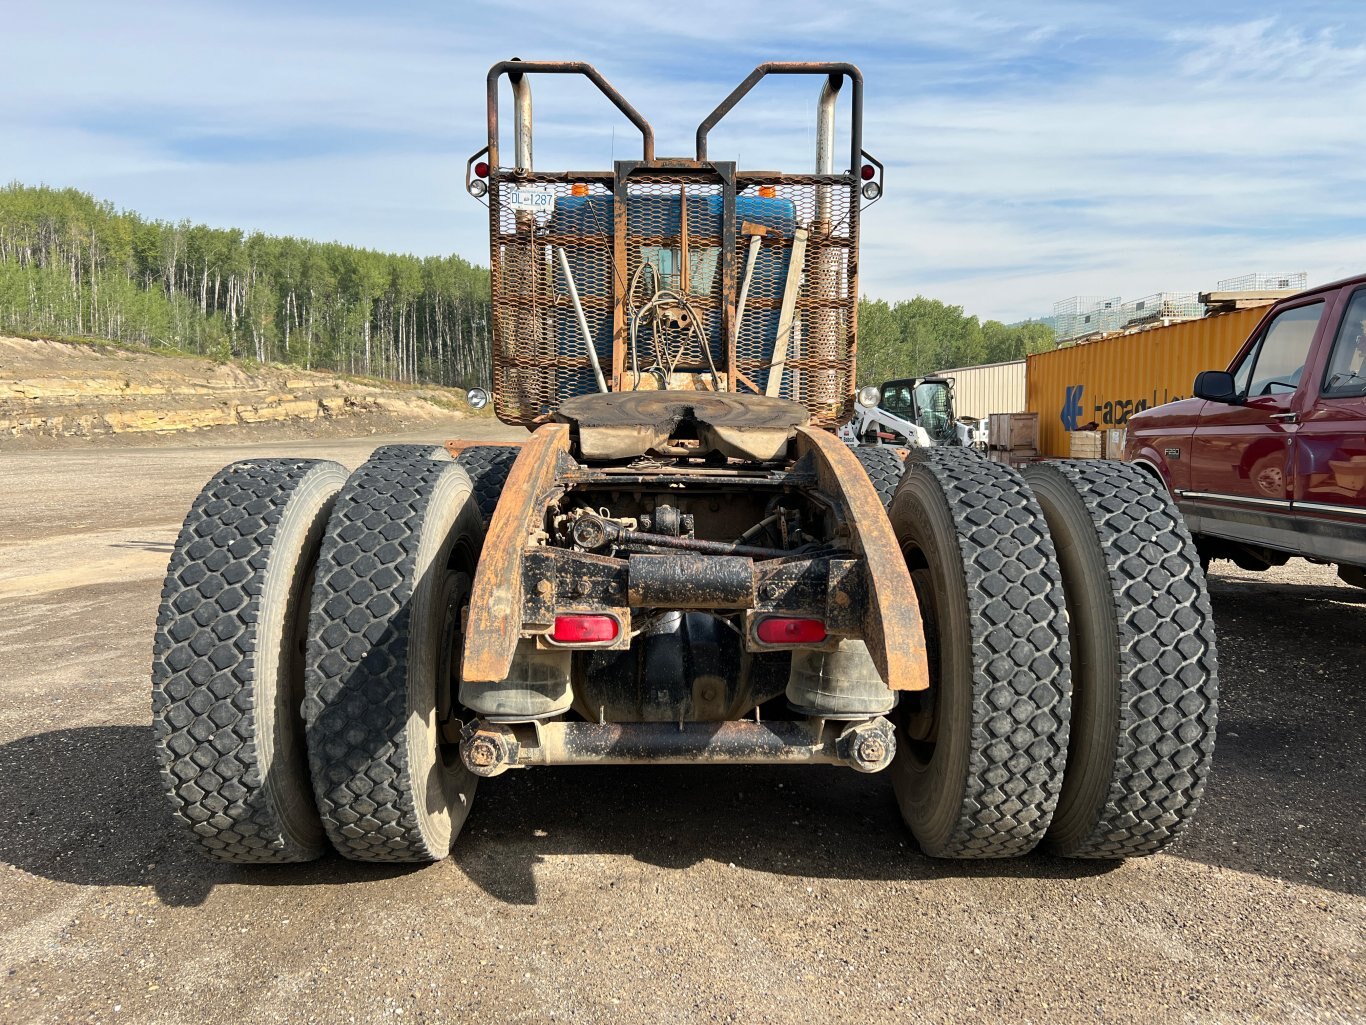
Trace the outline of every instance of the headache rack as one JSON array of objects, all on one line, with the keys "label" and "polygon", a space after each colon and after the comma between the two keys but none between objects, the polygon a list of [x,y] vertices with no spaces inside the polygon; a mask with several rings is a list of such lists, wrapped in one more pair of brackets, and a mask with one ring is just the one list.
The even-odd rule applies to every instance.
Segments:
[{"label": "headache rack", "polygon": [[[651,125],[591,66],[580,62],[505,61],[488,74],[488,145],[467,162],[466,186],[490,207],[493,388],[497,416],[506,423],[531,426],[548,421],[567,398],[598,392],[665,388],[779,396],[803,403],[815,426],[835,427],[852,416],[858,297],[858,237],[860,202],[880,197],[882,166],[861,150],[862,76],[855,66],[841,63],[772,63],[761,65],[698,126],[695,158],[655,158]],[[734,163],[707,159],[708,131],[767,74],[816,74],[824,77],[818,106],[816,171],[813,175],[737,170]],[[642,159],[616,161],[611,172],[545,172],[533,168],[530,73],[584,74],[642,132]],[[499,157],[499,79],[509,76],[515,105],[515,162],[505,167]],[[845,81],[852,83],[849,167],[834,173],[835,102]]]}]

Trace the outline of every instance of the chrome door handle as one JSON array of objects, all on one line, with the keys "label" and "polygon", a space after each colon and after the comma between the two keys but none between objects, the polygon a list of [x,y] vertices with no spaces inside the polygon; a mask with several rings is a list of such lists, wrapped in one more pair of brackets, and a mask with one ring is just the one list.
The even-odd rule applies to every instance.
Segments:
[{"label": "chrome door handle", "polygon": [[1298,413],[1293,411],[1280,413],[1270,414],[1270,419],[1284,422],[1293,423],[1298,421]]}]

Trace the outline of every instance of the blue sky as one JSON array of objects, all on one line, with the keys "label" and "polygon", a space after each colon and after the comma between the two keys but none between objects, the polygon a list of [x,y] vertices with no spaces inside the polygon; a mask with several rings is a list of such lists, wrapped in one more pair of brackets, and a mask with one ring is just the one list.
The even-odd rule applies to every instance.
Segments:
[{"label": "blue sky", "polygon": [[[894,300],[924,293],[1006,321],[1046,311],[1072,294],[1122,296],[1210,288],[1217,279],[1252,272],[1307,271],[1312,283],[1366,270],[1366,7],[1355,0],[1277,4],[1033,2],[912,5],[889,1],[748,4],[740,0],[642,4],[330,3],[182,3],[42,3],[7,12],[6,59],[0,65],[0,179],[76,187],[144,214],[426,254],[453,252],[486,263],[485,211],[461,189],[464,160],[484,143],[483,80],[489,64],[507,57],[581,59],[593,63],[655,124],[661,155],[691,155],[694,126],[755,64],[774,59],[847,60],[861,65],[867,82],[864,146],[887,165],[887,196],[864,219],[862,281],[866,294]],[[791,79],[762,84],[713,137],[712,155],[753,166],[806,169],[811,161],[816,83]],[[631,127],[585,84],[548,78],[535,83],[537,166],[598,167],[632,152]]]}]

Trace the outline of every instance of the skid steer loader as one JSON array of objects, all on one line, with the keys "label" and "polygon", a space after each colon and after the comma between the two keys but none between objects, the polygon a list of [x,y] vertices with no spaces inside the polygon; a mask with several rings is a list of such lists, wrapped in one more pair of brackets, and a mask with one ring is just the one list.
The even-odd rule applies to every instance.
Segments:
[{"label": "skid steer loader", "polygon": [[[1216,641],[1198,554],[1164,491],[1126,464],[1059,462],[1017,472],[954,447],[850,449],[835,433],[853,414],[860,213],[883,192],[882,166],[862,149],[863,77],[852,64],[761,64],[698,126],[693,157],[657,158],[650,124],[589,64],[507,61],[488,73],[488,144],[467,163],[466,190],[489,206],[494,408],[501,419],[531,432],[519,446],[387,447],[350,474],[329,460],[267,458],[234,463],[215,475],[192,506],[170,560],[156,632],[151,683],[156,750],[174,814],[215,859],[268,863],[310,860],[330,846],[349,858],[397,863],[443,859],[460,830],[481,779],[538,767],[673,763],[827,765],[889,775],[903,817],[926,855],[971,858],[1021,856],[1038,845],[1075,858],[1116,858],[1154,853],[1181,833],[1198,805],[1212,755],[1216,709]],[[744,170],[708,154],[709,132],[766,75],[818,78],[816,166],[810,174]],[[597,171],[544,170],[533,163],[532,77],[582,74],[640,131],[640,156]],[[512,160],[500,149],[500,81],[508,78],[514,105]],[[847,147],[836,153],[837,106],[847,96]]]},{"label": "skid steer loader", "polygon": [[928,447],[932,445],[965,445],[972,447],[973,436],[955,416],[952,378],[928,377],[921,379],[908,378],[887,381],[880,385],[869,385],[857,390],[852,418],[838,428],[838,435],[849,445],[895,445],[903,447]]}]

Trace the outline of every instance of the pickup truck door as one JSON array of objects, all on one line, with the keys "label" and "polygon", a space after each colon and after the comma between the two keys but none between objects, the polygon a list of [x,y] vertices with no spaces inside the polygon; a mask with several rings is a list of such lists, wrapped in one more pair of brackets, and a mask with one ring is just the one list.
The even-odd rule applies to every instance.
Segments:
[{"label": "pickup truck door", "polygon": [[1191,475],[1184,500],[1197,505],[1231,507],[1245,511],[1249,520],[1286,517],[1278,526],[1288,527],[1292,493],[1292,441],[1298,428],[1305,394],[1310,390],[1306,369],[1316,337],[1321,333],[1329,293],[1313,296],[1281,310],[1268,322],[1233,372],[1243,401],[1240,405],[1206,402],[1193,443]]},{"label": "pickup truck door", "polygon": [[1366,286],[1343,298],[1339,306],[1344,309],[1328,355],[1316,363],[1312,390],[1295,438],[1293,509],[1304,531],[1315,538],[1317,553],[1331,559],[1361,564],[1366,555]]}]

